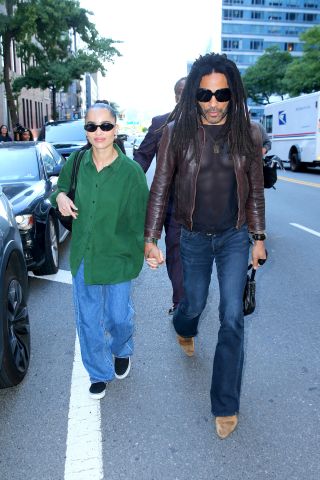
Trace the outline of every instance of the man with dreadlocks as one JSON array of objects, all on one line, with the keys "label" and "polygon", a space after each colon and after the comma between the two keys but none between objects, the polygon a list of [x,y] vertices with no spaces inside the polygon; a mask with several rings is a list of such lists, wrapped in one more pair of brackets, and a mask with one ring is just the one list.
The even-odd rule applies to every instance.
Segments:
[{"label": "man with dreadlocks", "polygon": [[227,438],[237,427],[244,352],[243,294],[246,278],[249,250],[249,231],[253,237],[252,262],[255,269],[266,260],[265,241],[265,214],[263,176],[261,157],[262,142],[258,126],[250,124],[244,89],[239,71],[235,64],[224,55],[211,53],[200,57],[195,61],[187,78],[180,102],[176,106],[162,135],[155,174],[150,193],[145,226],[145,257],[150,268],[157,268],[163,261],[163,256],[157,245],[162,229],[168,196],[173,177],[175,184],[175,213],[177,222],[182,225],[180,245],[184,280],[184,296],[173,316],[173,320],[178,342],[188,356],[194,355],[194,338],[197,334],[200,316],[206,305],[213,264],[215,259],[220,295],[219,314],[220,326],[214,358],[211,391],[210,390],[212,412],[215,417],[216,432],[220,438]]}]

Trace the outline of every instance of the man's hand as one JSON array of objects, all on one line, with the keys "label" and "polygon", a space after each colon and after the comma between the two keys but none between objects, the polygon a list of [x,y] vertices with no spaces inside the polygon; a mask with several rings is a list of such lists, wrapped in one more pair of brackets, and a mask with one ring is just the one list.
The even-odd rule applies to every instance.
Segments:
[{"label": "man's hand", "polygon": [[156,244],[152,243],[145,243],[145,248],[144,250],[145,258],[149,267],[152,269],[156,269],[160,265],[164,263],[164,257],[162,251],[158,248]]},{"label": "man's hand", "polygon": [[258,260],[263,261],[262,265],[263,264],[267,258],[267,253],[264,245],[264,241],[260,240],[259,241],[255,241],[253,246],[252,249],[252,264],[254,269],[257,269],[260,265]]}]

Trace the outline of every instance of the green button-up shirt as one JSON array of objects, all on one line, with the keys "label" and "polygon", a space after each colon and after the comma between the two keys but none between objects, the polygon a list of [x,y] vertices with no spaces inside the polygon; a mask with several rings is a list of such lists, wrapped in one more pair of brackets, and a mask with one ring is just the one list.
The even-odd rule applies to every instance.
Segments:
[{"label": "green button-up shirt", "polygon": [[[143,264],[144,246],[144,227],[148,190],[144,172],[138,164],[130,159],[115,145],[119,156],[112,164],[98,172],[93,162],[91,149],[86,152],[82,158],[78,174],[75,204],[78,208],[78,218],[73,221],[70,256],[71,275],[75,275],[82,260],[84,260],[84,272],[86,284],[114,284],[130,280],[138,276]],[[73,153],[68,159],[59,176],[57,190],[51,197],[52,204],[56,206],[56,197],[61,192],[68,192],[70,186],[72,167],[75,156]]]}]

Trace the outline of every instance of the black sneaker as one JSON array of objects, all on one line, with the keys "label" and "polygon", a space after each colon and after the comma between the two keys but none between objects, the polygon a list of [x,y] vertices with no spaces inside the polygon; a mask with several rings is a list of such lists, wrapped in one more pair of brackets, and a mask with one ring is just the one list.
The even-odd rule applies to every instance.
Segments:
[{"label": "black sneaker", "polygon": [[172,307],[169,308],[168,313],[169,315],[173,315],[176,309],[177,309],[177,305],[174,305],[173,303]]},{"label": "black sneaker", "polygon": [[123,379],[127,377],[130,371],[131,366],[131,362],[130,357],[123,358],[115,357],[114,362],[115,373],[115,377],[118,379]]},{"label": "black sneaker", "polygon": [[98,382],[96,383],[92,383],[89,389],[89,396],[94,399],[101,399],[105,396],[106,384],[105,382]]}]

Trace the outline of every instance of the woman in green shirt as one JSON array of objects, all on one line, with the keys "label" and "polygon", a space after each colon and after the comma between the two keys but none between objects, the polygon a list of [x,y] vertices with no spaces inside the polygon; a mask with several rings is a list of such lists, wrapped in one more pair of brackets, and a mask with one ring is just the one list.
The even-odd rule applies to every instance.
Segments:
[{"label": "woman in green shirt", "polygon": [[145,176],[140,166],[124,155],[114,141],[117,132],[116,115],[111,106],[97,103],[87,111],[85,122],[85,128],[88,140],[92,146],[84,155],[81,161],[77,179],[77,188],[74,203],[65,195],[69,190],[73,162],[76,154],[71,155],[60,173],[57,192],[52,196],[52,204],[57,205],[62,215],[72,215],[74,219],[72,230],[70,262],[73,279],[74,301],[77,327],[83,364],[88,372],[91,384],[89,391],[90,396],[97,399],[104,398],[106,383],[116,378],[126,378],[130,369],[130,358],[133,352],[133,311],[131,297],[131,280],[138,276],[143,264],[144,242],[144,224],[148,192]]}]

